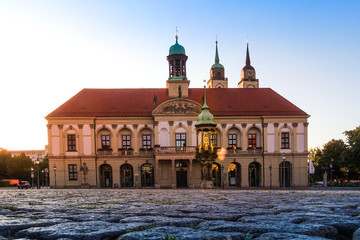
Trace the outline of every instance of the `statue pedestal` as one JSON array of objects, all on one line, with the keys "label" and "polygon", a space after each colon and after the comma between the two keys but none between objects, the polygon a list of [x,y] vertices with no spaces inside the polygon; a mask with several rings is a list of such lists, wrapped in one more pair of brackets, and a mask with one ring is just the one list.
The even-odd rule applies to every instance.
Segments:
[{"label": "statue pedestal", "polygon": [[204,189],[212,189],[214,188],[213,183],[212,181],[206,180],[202,180],[201,183],[201,188]]},{"label": "statue pedestal", "polygon": [[82,183],[80,186],[80,188],[90,188],[90,185],[87,183]]}]

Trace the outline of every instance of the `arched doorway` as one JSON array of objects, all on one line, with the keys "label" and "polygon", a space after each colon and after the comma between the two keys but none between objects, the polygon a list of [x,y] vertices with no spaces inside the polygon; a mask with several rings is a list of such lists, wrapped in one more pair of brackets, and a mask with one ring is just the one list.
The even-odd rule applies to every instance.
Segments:
[{"label": "arched doorway", "polygon": [[113,183],[112,176],[112,167],[110,165],[106,164],[103,164],[99,167],[100,171],[100,180],[101,188],[111,188]]},{"label": "arched doorway", "polygon": [[212,172],[213,186],[216,187],[221,187],[221,168],[219,164],[217,163],[213,163],[212,166]]},{"label": "arched doorway", "polygon": [[279,163],[279,173],[280,187],[284,187],[284,183],[285,185],[285,187],[291,187],[292,183],[292,165],[290,162],[286,161]]},{"label": "arched doorway", "polygon": [[228,174],[229,182],[229,186],[240,187],[241,187],[241,166],[239,163],[233,162],[235,163],[230,163],[228,167]]},{"label": "arched doorway", "polygon": [[256,162],[253,162],[249,164],[249,169],[248,167],[249,174],[248,172],[249,178],[249,187],[259,187],[260,185],[261,170],[261,166],[260,164]]},{"label": "arched doorway", "polygon": [[154,187],[154,169],[152,164],[146,163],[141,166],[141,186],[146,188],[147,187]]},{"label": "arched doorway", "polygon": [[121,187],[125,188],[129,187],[133,187],[133,167],[129,164],[122,164],[120,168],[120,181]]},{"label": "arched doorway", "polygon": [[177,188],[183,188],[188,186],[187,181],[187,165],[185,161],[181,160],[176,160],[175,164],[176,172],[176,182]]}]

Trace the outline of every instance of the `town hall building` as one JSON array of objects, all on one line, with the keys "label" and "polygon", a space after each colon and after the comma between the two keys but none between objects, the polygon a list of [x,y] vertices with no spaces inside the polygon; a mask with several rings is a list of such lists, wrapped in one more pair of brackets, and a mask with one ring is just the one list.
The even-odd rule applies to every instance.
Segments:
[{"label": "town hall building", "polygon": [[217,42],[215,52],[215,63],[211,66],[209,79],[206,84],[206,88],[191,88],[186,69],[187,57],[184,47],[179,44],[177,35],[176,42],[170,47],[167,59],[169,66],[169,76],[166,82],[166,88],[136,89],[84,89],[78,93],[46,117],[48,133],[48,151],[51,188],[75,188],[80,187],[103,188],[200,188],[202,177],[201,164],[195,155],[199,144],[196,128],[198,117],[207,106],[213,117],[214,132],[209,140],[216,152],[216,158],[212,164],[211,171],[212,186],[216,188],[269,187],[302,187],[308,185],[308,121],[309,115],[270,88],[260,88],[255,69],[251,64],[249,50],[247,45],[245,62],[237,87],[228,87],[228,80],[225,76],[225,67],[220,63]]}]

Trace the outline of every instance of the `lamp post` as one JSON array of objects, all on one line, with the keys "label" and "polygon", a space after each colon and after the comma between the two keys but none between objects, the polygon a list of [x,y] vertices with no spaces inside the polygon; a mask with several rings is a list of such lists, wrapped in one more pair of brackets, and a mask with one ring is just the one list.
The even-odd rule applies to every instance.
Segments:
[{"label": "lamp post", "polygon": [[35,162],[35,163],[37,166],[37,188],[39,189],[40,188],[39,179],[39,166],[40,162],[39,157]]},{"label": "lamp post", "polygon": [[54,177],[55,183],[54,187],[56,190],[56,166],[55,162],[53,167],[54,173]]},{"label": "lamp post", "polygon": [[41,170],[42,174],[42,184],[41,184],[44,188],[44,169]]},{"label": "lamp post", "polygon": [[282,156],[283,164],[283,188],[285,188],[285,165],[286,155],[284,152]]},{"label": "lamp post", "polygon": [[[332,174],[333,169],[332,171],[333,166],[332,162],[329,164],[331,176],[330,183],[331,189],[332,187],[332,181],[333,183]],[[330,160],[333,161],[333,159]]]},{"label": "lamp post", "polygon": [[45,168],[45,185],[47,188],[48,184],[48,175],[49,169],[47,168]]},{"label": "lamp post", "polygon": [[31,175],[32,183],[31,188],[33,188],[33,187],[34,183],[33,185],[34,181],[34,169],[35,168],[31,167]]},{"label": "lamp post", "polygon": [[224,189],[224,177],[223,179],[224,172],[223,174],[224,167],[225,166],[221,165],[221,176],[220,174],[221,178],[221,181],[222,189]]},{"label": "lamp post", "polygon": [[270,190],[272,187],[272,165],[269,166],[270,176]]}]

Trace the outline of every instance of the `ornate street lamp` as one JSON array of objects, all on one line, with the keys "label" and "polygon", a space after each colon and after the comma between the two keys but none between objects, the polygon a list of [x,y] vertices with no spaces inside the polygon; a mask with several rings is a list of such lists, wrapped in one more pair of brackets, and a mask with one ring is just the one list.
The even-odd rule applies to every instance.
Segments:
[{"label": "ornate street lamp", "polygon": [[54,176],[55,184],[54,188],[56,189],[56,166],[55,162],[53,168],[54,172]]},{"label": "ornate street lamp", "polygon": [[283,188],[285,188],[285,166],[286,156],[285,151],[282,156],[283,164]]}]

